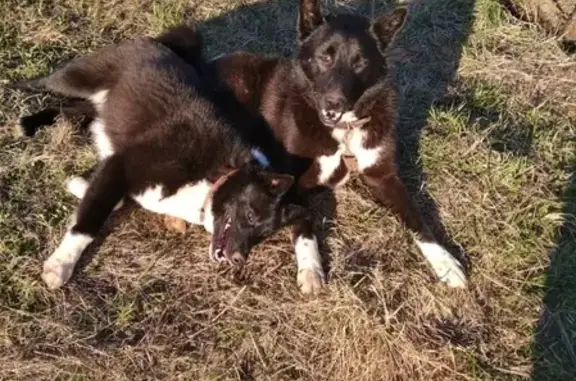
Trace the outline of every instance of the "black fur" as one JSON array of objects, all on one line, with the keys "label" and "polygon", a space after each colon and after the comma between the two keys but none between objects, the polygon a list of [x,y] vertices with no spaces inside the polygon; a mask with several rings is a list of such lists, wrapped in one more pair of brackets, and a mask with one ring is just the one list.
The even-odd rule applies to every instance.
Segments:
[{"label": "black fur", "polygon": [[[226,257],[238,264],[242,263],[252,246],[281,227],[308,216],[303,208],[282,203],[282,197],[294,183],[291,176],[266,171],[254,163],[251,153],[252,148],[263,149],[238,134],[213,105],[195,69],[173,52],[177,52],[187,59],[186,52],[201,46],[201,40],[185,38],[197,36],[193,28],[184,26],[170,31],[157,39],[141,38],[106,47],[95,53],[77,58],[47,77],[17,82],[10,87],[35,91],[46,90],[69,97],[82,99],[60,108],[50,108],[22,119],[25,135],[33,135],[37,128],[54,121],[59,111],[68,116],[83,115],[90,120],[96,117],[103,122],[105,134],[109,139],[114,152],[101,161],[80,204],[72,231],[94,236],[114,207],[123,197],[137,195],[151,187],[161,184],[164,198],[174,195],[182,186],[208,179],[216,180],[224,173],[234,171],[216,190],[212,198],[212,210],[214,217],[213,249],[222,244]],[[108,91],[105,103],[95,106],[86,100],[101,91]],[[189,55],[197,60],[198,54]],[[224,231],[229,222],[232,226]]]}]

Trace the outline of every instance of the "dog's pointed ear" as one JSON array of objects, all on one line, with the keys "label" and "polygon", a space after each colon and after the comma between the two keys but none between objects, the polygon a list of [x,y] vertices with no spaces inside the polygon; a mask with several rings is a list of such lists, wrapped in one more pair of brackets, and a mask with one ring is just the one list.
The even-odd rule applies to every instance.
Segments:
[{"label": "dog's pointed ear", "polygon": [[381,16],[374,21],[371,26],[371,31],[376,38],[380,49],[383,53],[386,49],[394,39],[396,34],[403,26],[407,17],[408,11],[407,7],[398,7],[393,10]]},{"label": "dog's pointed ear", "polygon": [[307,38],[315,29],[324,23],[324,19],[320,7],[318,0],[300,0],[299,5],[298,24],[297,28],[298,36],[299,41],[301,42]]},{"label": "dog's pointed ear", "polygon": [[271,173],[264,173],[263,177],[266,184],[271,193],[277,195],[282,195],[287,192],[294,182],[294,177],[290,175],[285,174]]},{"label": "dog's pointed ear", "polygon": [[281,225],[283,226],[290,225],[294,223],[299,220],[307,218],[309,214],[308,210],[302,206],[295,204],[290,204],[282,210]]}]

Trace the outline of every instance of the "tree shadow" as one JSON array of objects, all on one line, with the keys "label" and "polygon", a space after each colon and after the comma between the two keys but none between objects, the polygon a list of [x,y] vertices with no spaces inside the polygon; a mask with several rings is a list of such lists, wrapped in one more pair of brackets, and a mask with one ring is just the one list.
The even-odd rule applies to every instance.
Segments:
[{"label": "tree shadow", "polygon": [[[536,273],[533,277],[545,276],[544,293],[539,318],[531,345],[533,368],[530,378],[535,381],[566,381],[576,379],[576,275],[576,203],[576,161],[568,165],[567,171],[571,176],[560,197],[562,208],[558,216],[563,223],[558,229],[555,247],[550,250],[548,267]],[[486,134],[486,140],[492,150],[520,157],[536,157],[537,153],[534,148],[534,126],[522,119],[518,120],[497,107],[479,107],[474,97],[473,91],[465,90],[454,96],[446,97],[435,105],[443,109],[453,109],[455,105],[464,104],[473,105],[471,110],[469,124],[477,124]],[[540,128],[554,128],[553,124],[539,127]],[[498,122],[495,129],[493,123]]]},{"label": "tree shadow", "polygon": [[[545,276],[544,293],[539,319],[535,329],[531,347],[533,366],[531,377],[533,381],[553,381],[574,380],[576,376],[576,275],[576,204],[576,162],[568,165],[567,173],[572,174],[561,195],[562,209],[558,216],[563,222],[557,233],[556,245],[549,253],[549,266],[533,275],[534,277]],[[485,132],[486,140],[492,150],[513,155],[517,157],[536,157],[537,153],[534,148],[534,126],[522,119],[519,120],[509,115],[498,107],[486,107],[479,106],[472,91],[464,89],[453,96],[449,96],[436,103],[437,107],[449,110],[460,104],[473,105],[470,114],[469,124],[476,124]],[[546,125],[538,128],[554,127]]]}]

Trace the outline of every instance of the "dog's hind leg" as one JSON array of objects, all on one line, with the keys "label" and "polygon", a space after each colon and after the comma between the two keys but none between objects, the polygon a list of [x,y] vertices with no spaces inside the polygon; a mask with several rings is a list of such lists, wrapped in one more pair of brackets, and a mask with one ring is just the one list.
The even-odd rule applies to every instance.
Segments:
[{"label": "dog's hind leg", "polygon": [[82,253],[92,241],[117,203],[123,198],[127,191],[127,185],[122,162],[119,156],[113,155],[102,162],[87,189],[76,212],[75,220],[65,235],[63,240],[55,251],[44,263],[42,278],[49,288],[55,289],[60,287],[68,281],[72,274],[75,266]]},{"label": "dog's hind leg", "polygon": [[82,120],[81,127],[86,128],[96,116],[97,111],[95,107],[90,101],[82,99],[68,99],[61,104],[47,107],[30,115],[23,116],[20,120],[20,127],[22,134],[29,137],[34,136],[36,132],[45,126],[50,126],[55,124],[58,117],[62,116],[66,119],[71,120],[77,118]]},{"label": "dog's hind leg", "polygon": [[[77,176],[71,178],[67,180],[66,185],[67,190],[73,195],[79,199],[82,200],[88,189],[90,185],[90,181],[87,177],[83,176]],[[116,211],[121,208],[124,204],[123,200],[120,200],[114,207],[113,211]]]}]

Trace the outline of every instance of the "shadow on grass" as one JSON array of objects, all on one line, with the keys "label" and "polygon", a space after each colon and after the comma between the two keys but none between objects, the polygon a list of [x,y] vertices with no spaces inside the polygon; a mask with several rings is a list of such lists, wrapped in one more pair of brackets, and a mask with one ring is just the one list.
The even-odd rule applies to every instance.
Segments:
[{"label": "shadow on grass", "polygon": [[561,217],[564,222],[559,230],[556,247],[550,251],[550,261],[546,276],[545,291],[540,319],[533,340],[533,354],[534,366],[532,376],[532,381],[567,381],[576,379],[576,173],[572,170],[573,174],[570,181],[565,188],[562,197],[563,206]]}]

